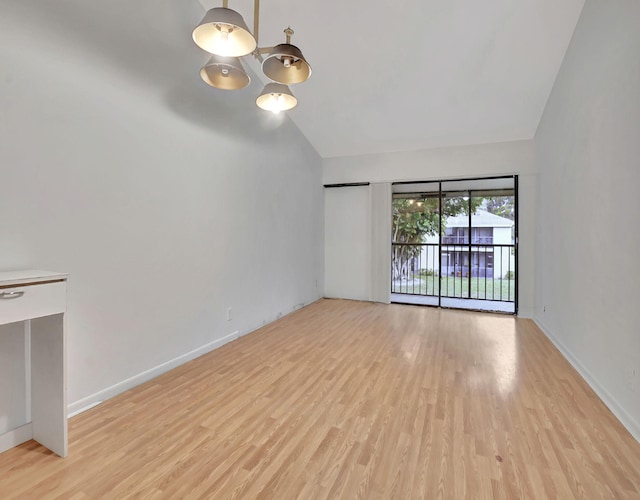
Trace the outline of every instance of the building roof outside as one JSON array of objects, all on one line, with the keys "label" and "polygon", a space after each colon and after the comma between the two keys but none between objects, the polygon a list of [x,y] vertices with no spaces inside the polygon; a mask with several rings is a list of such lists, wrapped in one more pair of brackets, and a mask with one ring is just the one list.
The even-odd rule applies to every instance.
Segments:
[{"label": "building roof outside", "polygon": [[[481,209],[478,209],[475,214],[472,214],[471,221],[473,227],[512,227],[515,223],[508,219],[491,213]],[[468,215],[462,215],[447,217],[446,228],[461,227],[468,227],[469,220]]]}]

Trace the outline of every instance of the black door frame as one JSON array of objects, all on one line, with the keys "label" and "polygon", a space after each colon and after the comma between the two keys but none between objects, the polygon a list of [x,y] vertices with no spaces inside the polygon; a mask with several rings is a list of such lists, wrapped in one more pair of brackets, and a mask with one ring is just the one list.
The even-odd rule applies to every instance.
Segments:
[{"label": "black door frame", "polygon": [[[519,195],[518,174],[506,175],[482,177],[430,180],[399,181],[391,182],[392,186],[397,185],[426,184],[438,184],[439,212],[438,242],[440,250],[439,261],[439,279],[442,280],[442,233],[441,229],[442,199],[442,184],[450,182],[462,182],[486,180],[513,179],[514,185],[514,201],[515,215],[514,219],[515,277],[514,315],[518,315],[519,291],[519,280],[520,276],[519,269]],[[437,307],[442,308],[442,289],[439,285],[438,299],[438,303]],[[469,209],[469,245],[471,245],[471,214]],[[470,196],[468,201],[471,203]],[[449,308],[447,305],[443,308]]]}]

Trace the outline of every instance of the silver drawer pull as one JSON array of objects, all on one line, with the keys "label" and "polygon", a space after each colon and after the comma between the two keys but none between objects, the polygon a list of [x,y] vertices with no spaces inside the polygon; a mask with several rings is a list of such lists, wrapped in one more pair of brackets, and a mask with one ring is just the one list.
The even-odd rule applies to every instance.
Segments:
[{"label": "silver drawer pull", "polygon": [[25,293],[24,291],[16,291],[12,292],[4,292],[0,293],[0,299],[14,299],[22,297]]}]

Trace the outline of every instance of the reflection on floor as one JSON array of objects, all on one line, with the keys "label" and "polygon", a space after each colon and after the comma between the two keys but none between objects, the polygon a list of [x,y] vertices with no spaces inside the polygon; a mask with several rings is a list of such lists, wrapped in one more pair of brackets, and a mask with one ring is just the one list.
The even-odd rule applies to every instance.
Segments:
[{"label": "reflection on floor", "polygon": [[70,419],[69,426],[69,458],[60,459],[33,440],[0,455],[0,499],[29,499],[291,499],[562,499],[640,499],[640,446],[568,362],[531,320],[502,315],[344,300],[320,300]]},{"label": "reflection on floor", "polygon": [[[471,299],[450,298],[442,297],[440,306],[450,308],[465,309],[506,313],[515,314],[515,302],[509,302]],[[438,306],[438,297],[431,296],[391,293],[391,303],[409,304],[433,306]]]}]

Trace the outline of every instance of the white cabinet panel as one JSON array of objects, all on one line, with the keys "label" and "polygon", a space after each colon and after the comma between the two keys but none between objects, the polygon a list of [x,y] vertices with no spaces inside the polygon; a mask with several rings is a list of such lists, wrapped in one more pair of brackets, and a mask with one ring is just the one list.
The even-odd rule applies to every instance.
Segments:
[{"label": "white cabinet panel", "polygon": [[63,312],[66,307],[66,286],[65,282],[58,282],[27,286],[20,286],[0,289],[0,324],[11,323],[50,315]]},{"label": "white cabinet panel", "polygon": [[[11,362],[20,368],[13,369],[18,375],[11,377],[11,387],[0,384],[0,422],[4,418],[4,425],[0,425],[0,452],[33,438],[64,458],[68,451],[66,404],[66,355],[65,340],[66,274],[31,271],[0,272],[0,326],[0,336],[4,331],[5,337],[0,345],[4,350],[0,359],[9,364],[6,356],[13,356]],[[24,337],[21,344],[14,336],[21,334],[22,329]],[[20,412],[16,411],[15,405],[20,405]],[[17,397],[16,391],[23,393]]]}]

